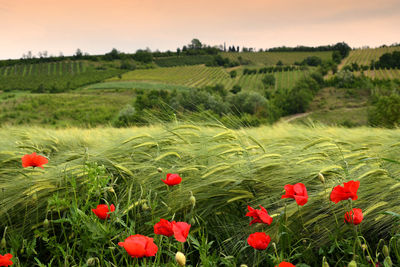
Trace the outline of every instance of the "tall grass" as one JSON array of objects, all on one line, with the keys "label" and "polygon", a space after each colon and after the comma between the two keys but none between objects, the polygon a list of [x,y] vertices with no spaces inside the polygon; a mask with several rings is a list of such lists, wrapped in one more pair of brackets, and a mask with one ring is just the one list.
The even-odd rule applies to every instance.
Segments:
[{"label": "tall grass", "polygon": [[[123,129],[100,128],[87,130],[75,129],[52,130],[22,127],[0,129],[0,234],[5,226],[29,236],[51,211],[50,201],[56,192],[60,196],[73,194],[71,187],[71,179],[78,181],[78,197],[85,198],[87,192],[79,191],[79,187],[87,182],[87,164],[105,165],[105,174],[110,180],[108,187],[115,189],[115,196],[104,190],[104,199],[112,198],[121,212],[129,218],[135,213],[135,232],[151,234],[152,228],[145,223],[155,218],[176,216],[185,219],[195,218],[205,223],[209,236],[218,242],[219,248],[227,255],[240,254],[248,234],[243,231],[249,223],[245,215],[247,205],[263,205],[274,218],[285,208],[290,217],[298,214],[297,204],[280,199],[285,184],[304,183],[307,187],[310,196],[307,208],[300,211],[312,242],[324,244],[333,230],[332,217],[342,206],[329,204],[329,194],[332,187],[349,180],[360,180],[359,199],[353,203],[358,208],[362,208],[365,216],[361,231],[372,237],[384,237],[390,233],[393,219],[382,211],[400,212],[400,165],[398,160],[400,153],[400,131],[368,128],[349,129],[317,126],[311,128],[282,124],[274,126],[242,130],[230,130],[221,125],[202,125],[174,123],[160,126]],[[43,169],[22,169],[21,156],[32,151],[48,156],[50,163]],[[160,179],[168,172],[180,174],[183,179],[182,185],[168,190]],[[189,199],[192,193],[196,197],[196,207],[193,216]],[[147,202],[152,212],[140,213],[140,205]],[[318,178],[318,173],[322,173],[327,181],[323,185]],[[194,220],[191,232],[199,231],[198,224]]]}]

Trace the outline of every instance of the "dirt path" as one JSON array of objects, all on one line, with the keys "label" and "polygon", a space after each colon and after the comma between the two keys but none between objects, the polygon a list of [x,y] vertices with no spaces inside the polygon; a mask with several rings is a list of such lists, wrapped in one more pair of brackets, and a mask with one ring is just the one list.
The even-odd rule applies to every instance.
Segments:
[{"label": "dirt path", "polygon": [[311,114],[313,112],[307,112],[305,113],[300,113],[293,115],[282,118],[281,117],[281,121],[286,122],[287,122],[287,123],[300,118],[305,117]]}]

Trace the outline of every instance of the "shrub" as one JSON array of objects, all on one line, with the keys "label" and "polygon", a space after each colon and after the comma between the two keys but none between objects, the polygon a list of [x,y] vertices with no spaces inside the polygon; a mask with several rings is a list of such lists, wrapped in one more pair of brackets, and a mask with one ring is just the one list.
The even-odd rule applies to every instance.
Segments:
[{"label": "shrub", "polygon": [[389,96],[380,96],[377,100],[368,111],[368,121],[370,125],[377,126],[383,126],[391,128],[397,126],[395,125],[400,125],[400,95],[394,93]]},{"label": "shrub", "polygon": [[275,85],[275,80],[276,82],[275,76],[272,74],[267,74],[267,76],[266,74],[262,80],[263,83],[265,87],[270,87]]},{"label": "shrub", "polygon": [[240,85],[234,85],[230,91],[231,93],[236,94],[240,92],[242,88],[241,87]]}]

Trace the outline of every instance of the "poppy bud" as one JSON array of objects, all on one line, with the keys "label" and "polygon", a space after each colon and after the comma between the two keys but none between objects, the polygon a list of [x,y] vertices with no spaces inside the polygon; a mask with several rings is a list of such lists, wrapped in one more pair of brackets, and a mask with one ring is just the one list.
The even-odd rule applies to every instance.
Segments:
[{"label": "poppy bud", "polygon": [[348,267],[357,267],[357,264],[353,259],[350,263],[349,261]]},{"label": "poppy bud", "polygon": [[245,264],[241,264],[240,267],[249,267]]},{"label": "poppy bud", "polygon": [[366,259],[370,264],[371,260],[371,257],[367,255],[366,258]]},{"label": "poppy bud", "polygon": [[390,257],[388,256],[387,256],[384,261],[384,266],[387,266],[392,267],[393,265],[393,264]]},{"label": "poppy bud", "polygon": [[383,254],[385,257],[389,257],[389,250],[387,245],[384,245],[382,250]]},{"label": "poppy bud", "polygon": [[362,244],[361,247],[364,252],[367,248],[367,245],[366,244]]},{"label": "poppy bud", "polygon": [[146,202],[145,201],[142,205],[142,209],[145,211],[150,209]]},{"label": "poppy bud", "polygon": [[329,265],[327,261],[325,255],[323,258],[322,267],[329,267]]},{"label": "poppy bud", "polygon": [[47,229],[49,225],[49,220],[46,218],[43,223],[44,228],[46,228]]},{"label": "poppy bud", "polygon": [[6,248],[6,242],[5,237],[7,229],[7,225],[4,230],[3,237],[0,243],[0,248],[4,248],[2,249]]},{"label": "poppy bud", "polygon": [[113,187],[111,187],[107,190],[111,193],[115,193],[115,191]]},{"label": "poppy bud", "polygon": [[190,202],[192,205],[194,207],[196,203],[196,198],[194,197],[192,193],[191,192],[191,196],[189,200],[190,200]]},{"label": "poppy bud", "polygon": [[162,173],[163,170],[161,170],[163,169],[159,167],[158,169],[157,167],[157,171],[160,173]]},{"label": "poppy bud", "polygon": [[96,262],[96,259],[98,258],[89,258],[86,263],[88,266],[95,266]]},{"label": "poppy bud", "polygon": [[185,255],[181,252],[178,251],[175,256],[175,259],[180,266],[185,266],[186,264],[186,259]]},{"label": "poppy bud", "polygon": [[195,219],[193,218],[192,217],[189,221],[191,225],[195,225],[196,223]]},{"label": "poppy bud", "polygon": [[318,177],[322,184],[323,183],[324,184],[325,183],[325,179],[322,173],[320,173],[319,172]]}]

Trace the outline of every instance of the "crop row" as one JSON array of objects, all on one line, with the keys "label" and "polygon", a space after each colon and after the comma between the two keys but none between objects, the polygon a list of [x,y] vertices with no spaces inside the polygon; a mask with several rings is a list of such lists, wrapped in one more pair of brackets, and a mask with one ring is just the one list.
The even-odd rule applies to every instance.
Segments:
[{"label": "crop row", "polygon": [[16,65],[7,67],[0,67],[0,76],[23,76],[21,77],[36,75],[56,75],[73,74],[77,74],[81,73],[85,71],[87,67],[85,65],[82,61],[65,61],[61,62],[55,62],[35,64]]},{"label": "crop row", "polygon": [[[367,70],[363,72],[364,75],[368,77],[379,79],[390,79],[388,80],[395,79],[399,79],[400,81],[400,69],[378,69],[374,70]],[[356,72],[356,75],[360,75],[362,73],[360,72]]]}]

